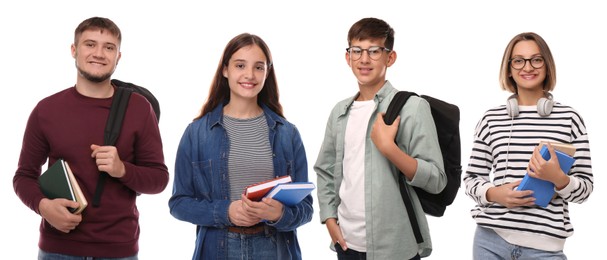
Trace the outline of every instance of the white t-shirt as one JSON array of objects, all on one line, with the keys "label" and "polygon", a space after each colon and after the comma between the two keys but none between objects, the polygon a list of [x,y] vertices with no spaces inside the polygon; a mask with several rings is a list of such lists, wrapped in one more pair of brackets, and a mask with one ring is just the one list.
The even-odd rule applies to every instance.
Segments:
[{"label": "white t-shirt", "polygon": [[368,101],[355,101],[350,108],[345,134],[343,169],[343,178],[339,192],[341,203],[338,207],[338,218],[343,236],[349,248],[362,252],[366,252],[365,200],[365,190],[364,186],[365,180],[365,144],[370,117],[375,109],[375,103],[373,99]]}]

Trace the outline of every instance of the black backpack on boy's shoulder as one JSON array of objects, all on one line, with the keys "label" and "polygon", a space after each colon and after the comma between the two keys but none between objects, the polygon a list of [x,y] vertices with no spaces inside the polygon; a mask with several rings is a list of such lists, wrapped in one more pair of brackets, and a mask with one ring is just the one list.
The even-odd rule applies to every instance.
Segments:
[{"label": "black backpack on boy's shoulder", "polygon": [[[420,96],[425,99],[430,104],[432,116],[435,124],[439,143],[443,159],[444,168],[447,178],[447,184],[443,190],[437,194],[431,194],[422,189],[417,187],[413,187],[419,199],[423,209],[426,214],[437,217],[443,216],[447,206],[452,204],[456,196],[461,183],[462,166],[461,165],[461,149],[459,128],[460,112],[457,106],[429,96],[424,95]],[[405,91],[399,91],[394,97],[388,107],[384,119],[386,124],[391,125],[399,114],[402,108],[410,96],[418,94]],[[413,208],[411,204],[409,192],[405,186],[405,179],[399,179],[399,184],[404,203],[406,207],[414,232],[419,244],[422,240],[421,236]],[[404,178],[403,174],[399,172],[399,178]]]},{"label": "black backpack on boy's shoulder", "polygon": [[[153,94],[147,88],[130,83],[121,81],[116,79],[112,79],[111,82],[117,88],[114,94],[109,114],[104,131],[104,145],[115,145],[120,132],[125,113],[127,108],[131,93],[138,93],[145,97],[151,105],[155,113],[157,119],[159,122],[160,114],[160,107],[159,102]],[[106,172],[101,172],[97,184],[92,203],[93,207],[98,207],[100,204],[101,195],[104,188],[105,180],[108,175]]]},{"label": "black backpack on boy's shoulder", "polygon": [[125,82],[115,79],[111,79],[111,83],[117,87],[126,89],[136,93],[140,94],[145,97],[152,106],[152,107],[159,122],[160,114],[160,107],[159,102],[155,96],[147,88],[140,86],[134,84],[129,82]]}]

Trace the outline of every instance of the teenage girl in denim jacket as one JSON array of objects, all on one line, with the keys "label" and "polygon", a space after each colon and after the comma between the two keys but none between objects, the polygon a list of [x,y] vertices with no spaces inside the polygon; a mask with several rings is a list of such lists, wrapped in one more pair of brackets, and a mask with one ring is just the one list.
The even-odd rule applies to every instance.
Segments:
[{"label": "teenage girl in denim jacket", "polygon": [[260,201],[251,201],[241,194],[247,185],[284,175],[291,175],[294,182],[308,182],[307,161],[303,144],[297,128],[283,117],[270,51],[262,39],[257,36],[245,33],[235,37],[227,44],[210,89],[209,96],[200,113],[188,126],[183,135],[177,152],[173,193],[169,201],[170,211],[175,218],[195,224],[197,232],[196,245],[193,259],[229,259],[242,257],[256,259],[302,259],[296,235],[296,228],[311,221],[313,212],[311,194],[295,206],[285,206],[278,201],[266,198]]}]

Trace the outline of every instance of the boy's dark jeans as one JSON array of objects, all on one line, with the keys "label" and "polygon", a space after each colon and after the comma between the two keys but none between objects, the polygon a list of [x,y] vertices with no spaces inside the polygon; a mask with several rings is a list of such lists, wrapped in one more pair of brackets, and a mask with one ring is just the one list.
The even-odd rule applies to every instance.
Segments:
[{"label": "boy's dark jeans", "polygon": [[[342,247],[337,243],[335,244],[335,248],[337,255],[337,259],[340,260],[366,260],[366,253],[364,252],[360,252],[349,248],[345,251],[343,251]],[[419,260],[421,259],[419,255],[416,255],[416,256],[410,259],[411,260]]]}]

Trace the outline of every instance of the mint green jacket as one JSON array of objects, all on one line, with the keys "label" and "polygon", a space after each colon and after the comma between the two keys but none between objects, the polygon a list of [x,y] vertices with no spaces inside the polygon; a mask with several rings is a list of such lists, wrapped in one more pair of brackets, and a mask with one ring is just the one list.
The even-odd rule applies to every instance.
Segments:
[{"label": "mint green jacket", "polygon": [[[368,124],[365,147],[365,190],[365,196],[367,259],[410,259],[418,253],[423,257],[430,255],[432,247],[427,220],[413,188],[409,187],[420,227],[424,240],[423,244],[417,244],[400,194],[397,175],[399,171],[388,159],[383,156],[373,143],[370,137],[373,122],[378,118],[377,112],[384,112],[397,91],[387,80],[385,84],[374,97],[376,105],[375,112]],[[417,160],[418,165],[415,177],[406,184],[419,187],[431,193],[438,193],[446,186],[447,178],[444,172],[442,158],[435,127],[428,102],[420,97],[412,96],[402,109],[399,128],[396,137],[399,148]],[[326,126],[325,135],[314,169],[317,174],[317,189],[320,217],[322,224],[329,218],[338,218],[337,209],[340,202],[339,191],[343,175],[344,139],[349,109],[356,95],[338,103],[332,110]]]}]

